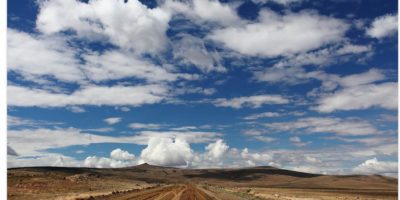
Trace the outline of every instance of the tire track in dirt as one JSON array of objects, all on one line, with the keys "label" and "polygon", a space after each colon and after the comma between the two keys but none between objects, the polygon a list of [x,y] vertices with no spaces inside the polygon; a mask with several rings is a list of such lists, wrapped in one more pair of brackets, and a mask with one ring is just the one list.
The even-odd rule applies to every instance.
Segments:
[{"label": "tire track in dirt", "polygon": [[188,184],[184,185],[174,185],[164,186],[153,188],[140,190],[136,191],[118,192],[112,193],[114,194],[100,196],[89,198],[89,200],[147,200],[151,200],[149,199],[156,200],[214,200],[216,199],[194,185],[192,184]]}]

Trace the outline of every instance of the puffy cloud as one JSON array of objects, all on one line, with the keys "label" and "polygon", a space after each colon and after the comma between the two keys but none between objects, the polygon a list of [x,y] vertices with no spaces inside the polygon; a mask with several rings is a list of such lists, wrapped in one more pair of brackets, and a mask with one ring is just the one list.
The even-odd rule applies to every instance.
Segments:
[{"label": "puffy cloud", "polygon": [[127,151],[125,151],[119,148],[115,149],[110,153],[110,158],[117,160],[133,160],[135,157],[135,155],[130,153]]},{"label": "puffy cloud", "polygon": [[76,91],[70,94],[62,93],[54,93],[40,89],[31,89],[24,87],[10,85],[7,87],[8,99],[8,105],[13,106],[30,107],[28,106],[49,107],[58,107],[72,105],[125,105],[138,106],[144,104],[150,104],[157,103],[165,99],[169,89],[165,86],[159,85],[125,86],[113,86],[109,87],[103,86],[87,86]]},{"label": "puffy cloud", "polygon": [[248,163],[252,165],[259,165],[263,163],[265,163],[264,164],[269,162],[272,161],[273,157],[273,155],[266,153],[249,153],[249,152],[248,148],[244,148],[240,154],[243,159],[247,159]]},{"label": "puffy cloud", "polygon": [[290,131],[294,132],[299,131],[303,133],[334,133],[340,135],[365,135],[378,134],[382,133],[373,126],[373,125],[366,121],[348,118],[345,119],[337,118],[322,117],[318,118],[312,117],[307,118],[302,118],[294,121],[286,122],[280,122],[263,124],[267,127],[277,131]]},{"label": "puffy cloud", "polygon": [[8,29],[7,34],[7,65],[9,70],[17,72],[29,79],[34,81],[39,77],[46,75],[50,76],[62,81],[73,82],[82,81],[84,78],[84,74],[77,68],[78,62],[75,58],[75,53],[73,49],[67,45],[64,40],[58,37],[49,37],[45,38],[40,36],[35,36],[12,29]]},{"label": "puffy cloud", "polygon": [[149,139],[148,144],[146,148],[142,150],[139,163],[147,163],[155,165],[170,166],[189,166],[191,161],[193,158],[193,151],[190,147],[189,143],[182,139],[177,138],[174,140],[170,138],[158,138],[154,137]]},{"label": "puffy cloud", "polygon": [[[386,83],[378,84],[369,84],[356,86],[343,89],[336,92],[330,95],[324,96],[319,99],[315,108],[318,112],[331,112],[339,110],[348,110],[367,109],[373,107],[379,107],[392,110],[397,109],[397,83],[391,82]],[[359,79],[359,81],[363,82],[367,80]],[[349,84],[355,84],[350,82]]]},{"label": "puffy cloud", "polygon": [[397,174],[398,168],[398,163],[393,161],[380,161],[376,158],[374,158],[372,159],[366,160],[365,162],[353,168],[353,171],[357,173],[368,174],[385,174],[383,173]]},{"label": "puffy cloud", "polygon": [[85,159],[83,163],[84,167],[105,168],[113,168],[126,167],[131,166],[136,164],[137,162],[134,155],[129,153],[130,152],[122,150],[119,148],[113,150],[110,154],[110,158],[104,157],[90,156]]},{"label": "puffy cloud", "polygon": [[222,28],[213,31],[209,37],[214,40],[223,44],[227,47],[237,51],[243,54],[254,56],[259,56],[274,57],[282,55],[287,55],[309,51],[330,43],[341,41],[345,32],[348,28],[348,25],[337,19],[319,15],[311,12],[291,13],[284,15],[280,15],[270,10],[265,9],[260,12],[259,22],[255,23],[250,23],[244,26]]},{"label": "puffy cloud", "polygon": [[127,151],[125,151],[119,148],[112,150],[109,158],[105,157],[90,156],[86,158],[83,162],[84,167],[101,168],[113,168],[126,167],[131,166],[137,164],[136,159],[135,161],[135,156]]},{"label": "puffy cloud", "polygon": [[105,120],[103,121],[110,125],[116,124],[120,122],[122,119],[119,117],[112,117],[110,118],[103,119]]},{"label": "puffy cloud", "polygon": [[125,2],[121,0],[108,1],[108,0],[94,0],[87,3],[75,0],[51,0],[49,1],[40,1],[39,6],[40,10],[37,18],[36,25],[38,30],[46,34],[51,34],[67,30],[71,30],[75,31],[78,37],[83,37],[87,39],[102,41],[106,40],[116,45],[125,49],[133,49],[138,52],[147,52],[154,53],[163,50],[167,42],[166,32],[170,18],[170,14],[159,8],[150,9],[136,0],[132,0]]},{"label": "puffy cloud", "polygon": [[230,99],[223,98],[219,98],[217,99],[213,102],[215,106],[220,107],[229,107],[237,109],[244,107],[249,107],[256,108],[260,107],[265,104],[286,104],[290,101],[289,100],[279,95],[269,95],[265,94],[263,95],[247,96],[241,97],[237,97]]},{"label": "puffy cloud", "polygon": [[220,159],[229,148],[229,147],[222,139],[218,139],[216,142],[208,144],[205,148],[209,157],[210,158],[215,160]]},{"label": "puffy cloud", "polygon": [[370,27],[366,30],[366,34],[371,37],[378,38],[378,39],[389,36],[393,35],[397,32],[398,26],[397,18],[398,18],[397,14],[388,14],[383,16],[382,16],[375,19],[372,23]]}]

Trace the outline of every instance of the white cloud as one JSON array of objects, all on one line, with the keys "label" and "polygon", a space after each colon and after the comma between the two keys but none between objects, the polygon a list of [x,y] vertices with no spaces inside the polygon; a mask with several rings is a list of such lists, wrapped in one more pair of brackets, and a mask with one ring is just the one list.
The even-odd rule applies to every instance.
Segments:
[{"label": "white cloud", "polygon": [[213,71],[220,72],[225,72],[226,70],[220,63],[220,58],[217,52],[211,52],[207,50],[204,43],[202,39],[198,38],[188,35],[182,35],[179,40],[173,42],[173,54],[175,59],[180,60],[184,64],[189,64],[193,65],[203,72],[209,72]]},{"label": "white cloud", "polygon": [[74,158],[67,156],[66,156],[59,154],[49,153],[47,154],[38,154],[32,157],[14,156],[8,156],[7,159],[7,168],[20,167],[42,166],[49,166],[70,167],[81,167],[82,163]]},{"label": "white cloud", "polygon": [[339,84],[343,86],[344,87],[348,87],[355,86],[372,83],[383,80],[386,78],[382,71],[378,70],[374,68],[362,73],[345,76],[340,79],[339,80]]},{"label": "white cloud", "polygon": [[271,142],[276,141],[276,138],[269,137],[265,136],[254,136],[253,138],[259,141],[267,143]]},{"label": "white cloud", "polygon": [[83,108],[78,106],[69,106],[71,107],[67,107],[66,109],[74,113],[82,113],[87,111]]},{"label": "white cloud", "polygon": [[49,1],[40,1],[39,6],[39,11],[36,23],[37,29],[46,34],[50,34],[68,30],[72,30],[76,32],[78,37],[83,37],[90,40],[107,41],[125,49],[133,49],[138,52],[147,52],[154,53],[163,50],[167,42],[166,32],[170,18],[170,14],[159,8],[150,9],[136,0],[132,0],[125,2],[121,0],[117,1],[99,0],[86,3],[75,0],[51,0]]},{"label": "white cloud", "polygon": [[190,147],[189,143],[182,139],[177,138],[174,140],[170,138],[159,138],[153,137],[155,138],[150,138],[148,144],[146,148],[142,150],[139,163],[147,163],[155,165],[170,166],[189,166],[191,161],[193,158],[193,151]]},{"label": "white cloud", "polygon": [[110,125],[113,125],[119,123],[122,119],[119,117],[112,117],[110,118],[103,119],[105,120],[103,121]]},{"label": "white cloud", "polygon": [[115,149],[110,153],[110,158],[116,160],[133,160],[135,157],[135,155],[130,153],[127,151],[123,150],[119,148]]},{"label": "white cloud", "polygon": [[221,158],[229,148],[229,147],[222,139],[218,139],[216,142],[208,144],[205,148],[207,152],[208,157],[214,160],[217,160]]},{"label": "white cloud", "polygon": [[7,135],[9,145],[13,147],[21,156],[34,156],[42,153],[48,149],[52,149],[66,147],[74,145],[85,145],[99,143],[128,143],[142,145],[147,144],[150,138],[180,138],[190,143],[206,143],[215,141],[218,137],[222,137],[220,133],[210,132],[182,131],[168,131],[164,132],[146,131],[139,132],[134,135],[126,136],[106,136],[86,133],[82,130],[74,128],[55,128],[51,129],[41,128],[37,128],[31,129],[8,130]]},{"label": "white cloud", "polygon": [[366,121],[355,119],[347,118],[343,119],[339,118],[319,117],[320,118],[312,117],[307,118],[302,118],[294,121],[286,122],[281,122],[269,123],[263,124],[267,127],[277,131],[288,131],[306,133],[334,133],[340,135],[365,135],[378,134],[382,133],[373,126],[373,125]]},{"label": "white cloud", "polygon": [[267,163],[272,161],[273,160],[273,156],[271,154],[265,153],[249,153],[249,152],[248,148],[246,148],[242,150],[241,154],[240,154],[243,159],[247,159],[248,163],[250,163],[253,165],[258,165]]},{"label": "white cloud", "polygon": [[304,1],[305,0],[251,0],[255,3],[264,4],[269,2],[273,2],[281,5],[287,6],[293,4],[298,4]]},{"label": "white cloud", "polygon": [[10,85],[7,87],[8,99],[8,105],[13,106],[30,107],[28,106],[49,107],[58,107],[71,105],[125,105],[138,106],[144,104],[151,104],[158,103],[165,99],[169,89],[162,85],[152,85],[130,86],[113,86],[109,87],[103,86],[87,86],[76,91],[70,94],[60,93],[53,93],[45,90],[37,89],[31,89],[18,86]]},{"label": "white cloud", "polygon": [[282,55],[287,55],[305,52],[315,49],[327,44],[341,41],[345,32],[348,28],[348,25],[337,19],[319,15],[311,12],[291,13],[283,15],[278,14],[270,10],[265,9],[260,12],[259,22],[255,23],[250,23],[242,27],[231,27],[220,29],[213,31],[209,37],[214,40],[222,43],[227,47],[235,50],[243,54],[254,56],[259,56],[274,57]]},{"label": "white cloud", "polygon": [[92,52],[87,53],[81,56],[85,60],[85,64],[82,68],[89,79],[97,82],[101,81],[110,80],[115,80],[124,78],[133,77],[143,79],[149,82],[171,81],[175,81],[179,78],[192,78],[187,74],[175,74],[168,71],[160,66],[157,66],[147,61],[141,59],[137,56],[133,54],[126,51],[109,50],[102,53]]},{"label": "white cloud", "polygon": [[12,29],[7,29],[7,65],[8,69],[19,73],[33,81],[39,77],[46,75],[48,75],[62,81],[73,82],[82,81],[84,78],[84,74],[77,67],[78,61],[74,58],[75,54],[72,48],[67,45],[63,39],[55,36],[46,38],[39,36],[34,36]]},{"label": "white cloud", "polygon": [[279,95],[269,95],[266,94],[262,95],[248,96],[240,97],[236,97],[231,99],[221,98],[214,100],[214,105],[218,107],[229,107],[237,109],[244,107],[249,107],[256,108],[260,107],[265,104],[286,104],[290,101],[289,100]]},{"label": "white cloud", "polygon": [[351,44],[347,44],[341,47],[341,48],[337,50],[337,54],[339,55],[352,54],[358,54],[371,51],[371,46],[367,45],[359,45]]},{"label": "white cloud", "polygon": [[381,174],[388,173],[397,174],[398,168],[398,163],[393,161],[380,161],[376,158],[374,158],[372,159],[366,160],[365,162],[353,168],[353,171],[357,173],[368,174]]},{"label": "white cloud", "polygon": [[397,18],[398,18],[397,14],[389,14],[382,16],[375,19],[372,23],[370,27],[366,30],[366,34],[371,37],[377,38],[379,39],[385,37],[394,35],[397,31],[398,27],[398,23]]},{"label": "white cloud", "polygon": [[290,137],[289,140],[292,144],[299,147],[303,147],[311,143],[311,141],[307,142],[303,142],[300,137],[296,136],[292,136],[294,137]]},{"label": "white cloud", "polygon": [[127,151],[122,150],[118,148],[112,151],[109,158],[105,157],[90,156],[86,158],[83,162],[84,167],[105,168],[116,168],[132,166],[137,164],[137,161],[135,160],[135,156]]},{"label": "white cloud", "polygon": [[[397,103],[398,105],[397,96],[397,83],[391,82],[386,83],[378,84],[369,84],[356,86],[343,89],[336,92],[330,95],[324,96],[319,99],[315,108],[318,112],[333,112],[339,110],[348,110],[367,109],[373,107],[379,107],[392,110],[397,109]],[[362,82],[366,80],[360,79],[358,80]]]},{"label": "white cloud", "polygon": [[281,116],[281,114],[276,112],[265,112],[263,113],[253,114],[243,118],[243,119],[248,120],[253,120],[261,118],[264,118],[277,117]]},{"label": "white cloud", "polygon": [[130,128],[135,129],[159,129],[163,126],[161,124],[147,123],[148,124],[144,123],[131,123],[129,126]]},{"label": "white cloud", "polygon": [[171,12],[178,13],[182,13],[191,18],[192,20],[200,22],[211,22],[218,23],[222,25],[229,25],[234,24],[240,22],[240,18],[237,14],[234,6],[226,3],[222,3],[217,0],[195,0],[185,3],[181,1],[167,0],[162,6],[165,10],[169,10]]},{"label": "white cloud", "polygon": [[26,127],[39,127],[48,126],[53,125],[51,126],[57,125],[61,125],[65,123],[59,122],[53,122],[40,120],[36,120],[24,118],[13,116],[8,115],[7,118],[7,124],[8,128],[19,127],[23,126]]}]

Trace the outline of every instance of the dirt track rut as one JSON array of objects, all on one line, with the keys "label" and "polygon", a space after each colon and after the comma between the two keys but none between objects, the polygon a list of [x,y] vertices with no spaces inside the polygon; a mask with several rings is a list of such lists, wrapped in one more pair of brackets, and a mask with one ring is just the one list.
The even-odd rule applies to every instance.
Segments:
[{"label": "dirt track rut", "polygon": [[184,185],[177,185],[163,186],[154,188],[146,189],[135,191],[130,191],[115,193],[108,195],[95,197],[90,199],[101,200],[151,200],[149,199],[156,200],[212,200],[217,199],[209,195],[195,185],[189,184]]}]

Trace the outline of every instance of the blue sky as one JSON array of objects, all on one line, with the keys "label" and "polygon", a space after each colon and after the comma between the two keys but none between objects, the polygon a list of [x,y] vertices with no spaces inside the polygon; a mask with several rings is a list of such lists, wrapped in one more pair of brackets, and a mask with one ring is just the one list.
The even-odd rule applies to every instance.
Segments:
[{"label": "blue sky", "polygon": [[397,175],[397,26],[397,1],[351,1],[331,0],[327,1],[291,0],[216,1],[208,0],[178,1],[170,0],[150,1],[94,0],[86,1],[66,0],[8,1],[7,61],[8,70],[8,167],[48,165],[60,166],[119,167],[139,164],[145,162],[157,165],[200,168],[213,167],[240,167],[260,165],[270,165],[287,169],[327,174],[372,173]]}]

